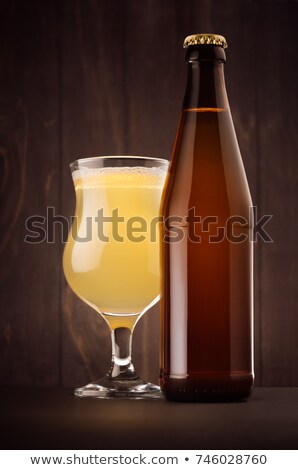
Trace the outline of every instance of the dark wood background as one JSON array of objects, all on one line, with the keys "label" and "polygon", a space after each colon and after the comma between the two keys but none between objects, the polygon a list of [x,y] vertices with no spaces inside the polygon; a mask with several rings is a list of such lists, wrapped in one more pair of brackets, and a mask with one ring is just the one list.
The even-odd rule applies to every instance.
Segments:
[{"label": "dark wood background", "polygon": [[[267,228],[274,240],[273,244],[256,243],[255,311],[256,363],[257,384],[265,386],[298,386],[298,342],[297,205],[298,183],[297,90],[298,78],[297,45],[298,1],[198,0],[100,0],[28,1],[0,0],[0,186],[1,196],[0,229],[1,296],[0,301],[0,384],[5,385],[68,386],[81,385],[105,372],[110,360],[109,332],[102,319],[73,295],[65,282],[61,268],[62,244],[58,225],[55,243],[24,244],[26,218],[34,214],[46,216],[46,206],[54,206],[57,214],[71,215],[74,208],[74,195],[68,165],[75,157],[103,154],[139,154],[166,157],[170,155],[185,87],[186,71],[182,43],[185,36],[195,32],[217,32],[226,36],[230,46],[227,51],[226,82],[237,133],[254,201],[260,214],[274,214]],[[158,307],[142,319],[135,330],[134,363],[145,378],[156,381],[158,376]]]}]

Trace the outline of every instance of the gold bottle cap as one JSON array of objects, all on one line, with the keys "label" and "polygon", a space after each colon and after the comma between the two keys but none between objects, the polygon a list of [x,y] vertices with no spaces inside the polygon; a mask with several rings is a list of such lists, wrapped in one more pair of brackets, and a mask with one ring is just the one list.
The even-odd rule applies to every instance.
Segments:
[{"label": "gold bottle cap", "polygon": [[226,39],[223,36],[215,34],[192,34],[194,35],[187,36],[184,41],[183,47],[186,48],[189,46],[194,45],[202,45],[206,44],[218,46],[223,47],[224,49],[228,47]]}]

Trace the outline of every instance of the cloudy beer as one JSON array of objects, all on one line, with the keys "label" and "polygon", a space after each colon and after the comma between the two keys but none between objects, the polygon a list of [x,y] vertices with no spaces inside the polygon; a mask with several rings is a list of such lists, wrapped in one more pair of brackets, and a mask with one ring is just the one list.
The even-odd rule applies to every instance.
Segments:
[{"label": "cloudy beer", "polygon": [[64,271],[68,282],[74,292],[97,310],[103,313],[111,327],[131,327],[139,315],[160,295],[159,239],[157,232],[160,200],[166,172],[158,168],[130,167],[106,168],[75,170],[73,174],[76,196],[76,211],[77,221],[73,223],[64,254]]}]

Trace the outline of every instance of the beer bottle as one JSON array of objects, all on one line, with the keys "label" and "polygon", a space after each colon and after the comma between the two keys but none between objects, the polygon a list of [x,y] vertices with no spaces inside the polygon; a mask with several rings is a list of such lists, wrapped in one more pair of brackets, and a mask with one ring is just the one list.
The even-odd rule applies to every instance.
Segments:
[{"label": "beer bottle", "polygon": [[162,338],[160,379],[165,398],[175,401],[236,401],[246,399],[251,392],[254,380],[252,351],[253,307],[253,253],[252,240],[253,224],[251,210],[252,202],[229,107],[224,78],[225,49],[228,44],[223,36],[208,34],[196,34],[186,38],[184,44],[188,66],[187,86],[162,203],[163,226],[162,231],[162,261],[161,332]]}]

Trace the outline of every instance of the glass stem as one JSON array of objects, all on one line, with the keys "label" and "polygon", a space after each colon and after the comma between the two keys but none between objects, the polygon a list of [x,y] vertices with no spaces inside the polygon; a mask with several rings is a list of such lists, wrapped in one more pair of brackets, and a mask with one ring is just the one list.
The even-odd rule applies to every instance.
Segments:
[{"label": "glass stem", "polygon": [[121,380],[136,379],[138,378],[131,360],[132,344],[132,335],[133,331],[129,328],[119,327],[111,330],[112,348],[112,362],[110,371],[108,375],[113,380],[117,379]]}]

